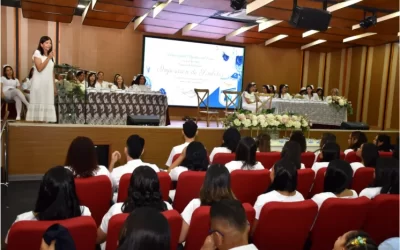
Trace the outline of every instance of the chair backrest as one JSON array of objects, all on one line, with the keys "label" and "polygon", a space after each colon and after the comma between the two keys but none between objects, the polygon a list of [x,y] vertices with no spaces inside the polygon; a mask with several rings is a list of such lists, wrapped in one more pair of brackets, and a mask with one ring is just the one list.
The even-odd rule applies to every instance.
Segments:
[{"label": "chair backrest", "polygon": [[275,163],[276,162],[281,158],[280,152],[258,152],[257,151],[256,156],[257,161],[261,162],[265,169],[271,169]]},{"label": "chair backrest", "polygon": [[[197,250],[201,248],[205,240],[208,235],[211,225],[210,224],[210,206],[201,206],[195,210],[192,216],[188,232],[185,243],[184,250]],[[243,206],[246,212],[247,219],[251,226],[254,221],[255,215],[255,210],[251,205],[246,203]]]},{"label": "chair backrest", "polygon": [[225,90],[221,92],[224,94],[225,104],[225,109],[227,113],[229,107],[233,106],[233,109],[236,110],[240,108],[241,98],[242,92],[238,91],[231,91]]},{"label": "chair backrest", "polygon": [[399,220],[399,195],[395,194],[380,194],[371,200],[370,208],[368,212],[366,220],[363,227],[363,230],[368,233],[377,244],[379,244],[385,240],[394,237],[399,237],[400,235],[398,224]]},{"label": "chair backrest", "polygon": [[205,107],[207,110],[208,112],[209,104],[209,89],[194,89],[195,92],[197,97],[198,105],[198,109],[200,109],[200,107]]},{"label": "chair backrest", "polygon": [[301,154],[301,161],[305,166],[305,168],[311,168],[314,163],[315,159],[315,154],[312,152],[305,152]]},{"label": "chair backrest", "polygon": [[351,188],[357,192],[358,194],[364,189],[368,187],[373,182],[374,178],[374,172],[375,174],[374,168],[368,167],[363,167],[358,169],[357,169],[355,173],[354,174]]},{"label": "chair backrest", "polygon": [[311,198],[316,194],[323,192],[324,187],[324,183],[325,173],[327,169],[326,167],[319,169],[315,176],[314,183],[311,189],[309,198]]},{"label": "chair backrest", "polygon": [[216,164],[220,164],[225,165],[225,164],[235,160],[235,154],[233,153],[218,153],[214,155],[213,162],[211,163]]},{"label": "chair backrest", "polygon": [[324,201],[320,209],[313,227],[310,234],[311,244],[312,242],[311,250],[320,250],[331,249],[338,237],[349,231],[361,229],[366,218],[370,203],[369,199],[365,197],[361,197],[359,198],[330,198]]},{"label": "chair backrest", "polygon": [[303,195],[304,199],[307,199],[309,196],[310,191],[314,181],[315,174],[313,170],[311,169],[299,169],[301,170],[297,170],[298,175],[297,178],[297,186],[296,190],[299,192]]},{"label": "chair backrest", "polygon": [[345,155],[345,161],[347,161],[349,163],[358,162],[362,162],[362,159],[358,156],[357,156],[355,151],[351,151]]},{"label": "chair backrest", "polygon": [[175,154],[173,157],[172,163],[173,162],[174,162],[178,159],[181,154]]},{"label": "chair backrest", "polygon": [[[123,213],[112,216],[109,222],[106,243],[106,250],[116,250],[117,248],[121,229],[125,221],[129,215],[129,213]],[[173,210],[169,210],[161,213],[167,218],[169,224],[171,235],[171,250],[176,250],[179,242],[179,238],[181,230],[182,224],[182,219],[180,215],[177,211]]]},{"label": "chair backrest", "polygon": [[[253,236],[254,243],[258,249],[279,249],[302,250],[307,238],[315,218],[318,212],[318,206],[311,200],[305,200],[307,201],[293,202],[271,202],[264,205],[261,211],[258,223]],[[285,235],[286,240],[282,240],[282,235]]]},{"label": "chair backrest", "polygon": [[206,172],[190,171],[186,171],[179,176],[179,180],[177,184],[176,192],[173,204],[174,209],[181,213],[182,213],[184,209],[191,200],[199,197],[201,187],[203,184]]},{"label": "chair backrest", "polygon": [[112,198],[112,185],[110,180],[107,176],[103,175],[101,176],[97,176],[86,178],[75,178],[76,192],[81,205],[87,206],[91,212],[91,216],[93,217],[98,227],[100,225],[103,217],[107,212],[109,210]]},{"label": "chair backrest", "polygon": [[393,156],[393,152],[379,152],[379,156],[383,158],[389,158]]},{"label": "chair backrest", "polygon": [[[121,177],[119,185],[117,202],[124,202],[128,196],[128,191],[132,174],[128,173],[126,174],[125,174]],[[163,197],[164,202],[169,200],[169,192],[171,185],[171,179],[168,173],[164,172],[158,172],[157,174],[159,179],[161,192]]]},{"label": "chair backrest", "polygon": [[7,249],[10,250],[35,249],[40,249],[43,235],[46,230],[52,225],[57,223],[67,228],[73,238],[77,250],[94,250],[95,248],[97,233],[97,228],[96,223],[91,216],[81,216],[76,218],[54,221],[19,221],[12,225],[8,237],[8,244]]},{"label": "chair backrest", "polygon": [[[340,154],[340,158],[341,160],[345,160],[345,156],[344,152],[341,151]],[[320,154],[322,154],[321,152],[317,158],[317,162],[321,162],[322,159],[319,157],[323,156]]]},{"label": "chair backrest", "polygon": [[233,192],[238,200],[239,200],[243,203],[247,203],[254,204],[260,194],[264,193],[271,184],[270,175],[270,171],[266,169],[264,170],[256,170],[252,171],[248,170],[236,170],[231,173],[231,187]]}]

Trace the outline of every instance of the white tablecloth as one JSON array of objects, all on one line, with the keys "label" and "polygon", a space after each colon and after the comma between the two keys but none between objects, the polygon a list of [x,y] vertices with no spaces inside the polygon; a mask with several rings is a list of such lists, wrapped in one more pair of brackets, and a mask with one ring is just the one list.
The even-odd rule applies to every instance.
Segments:
[{"label": "white tablecloth", "polygon": [[[274,140],[271,140],[271,151],[274,152],[281,152],[284,145],[288,140],[286,139],[278,139]],[[307,150],[305,151],[314,152],[319,149],[320,140],[314,139],[306,139],[307,145]]]}]

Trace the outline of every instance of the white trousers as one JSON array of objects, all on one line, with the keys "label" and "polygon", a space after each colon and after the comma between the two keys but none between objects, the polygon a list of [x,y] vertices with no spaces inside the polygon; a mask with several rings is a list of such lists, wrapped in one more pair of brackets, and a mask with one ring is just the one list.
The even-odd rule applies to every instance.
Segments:
[{"label": "white trousers", "polygon": [[22,107],[22,103],[23,103],[28,107],[29,104],[24,95],[19,89],[13,88],[4,92],[5,100],[8,101],[15,101],[17,114],[17,117],[20,118]]}]

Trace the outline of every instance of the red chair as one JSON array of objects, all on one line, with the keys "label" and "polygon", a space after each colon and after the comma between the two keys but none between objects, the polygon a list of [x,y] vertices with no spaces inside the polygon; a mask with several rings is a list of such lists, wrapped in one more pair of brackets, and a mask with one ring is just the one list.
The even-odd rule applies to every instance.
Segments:
[{"label": "red chair", "polygon": [[8,244],[7,249],[10,250],[35,249],[40,249],[43,235],[46,230],[53,224],[60,224],[68,229],[74,241],[77,250],[94,250],[95,248],[97,233],[97,227],[94,219],[90,216],[81,216],[76,218],[54,221],[19,221],[12,225],[8,237]]},{"label": "red chair", "polygon": [[103,216],[106,214],[110,207],[110,202],[112,199],[112,185],[110,180],[107,176],[103,175],[102,176],[98,176],[86,178],[75,178],[76,192],[81,205],[87,206],[90,210],[92,216],[96,222],[97,226],[100,226]]},{"label": "red chair", "polygon": [[[264,205],[261,211],[258,223],[253,236],[254,243],[258,249],[279,249],[302,250],[307,239],[309,233],[318,211],[318,206],[311,200],[305,200],[307,201],[293,202],[271,202]],[[285,235],[286,240],[282,240],[282,235]]]},{"label": "red chair", "polygon": [[[158,172],[157,174],[159,179],[160,187],[164,202],[169,200],[169,192],[171,185],[171,179],[168,173],[166,172]],[[125,174],[121,177],[119,185],[117,202],[124,202],[126,199],[128,195],[128,190],[130,183],[131,174],[127,173],[129,174]]]},{"label": "red chair", "polygon": [[301,193],[306,200],[309,196],[310,191],[313,184],[314,183],[315,173],[312,169],[299,169],[301,170],[297,170],[298,175],[297,178],[297,191]]},{"label": "red chair", "polygon": [[176,161],[179,157],[181,154],[175,154],[173,157],[172,163]]},{"label": "red chair", "polygon": [[383,158],[391,158],[393,156],[393,152],[379,152],[379,156]]},{"label": "red chair", "polygon": [[264,170],[236,170],[231,173],[231,187],[233,192],[238,200],[239,200],[243,203],[247,203],[254,204],[256,201],[258,196],[266,191],[269,186],[271,182],[270,175],[270,171],[266,169]]},{"label": "red chair", "polygon": [[377,244],[379,244],[385,240],[392,237],[399,237],[400,235],[398,224],[399,220],[399,195],[395,194],[380,194],[371,201],[370,208],[368,212],[366,220],[363,227],[363,230],[368,233]]},{"label": "red chair", "polygon": [[211,163],[216,164],[220,164],[225,165],[225,164],[235,160],[235,154],[233,153],[218,153],[214,155],[213,162]]},{"label": "red chair", "polygon": [[355,173],[354,174],[351,188],[357,192],[358,194],[364,189],[368,187],[372,183],[374,179],[374,175],[375,171],[374,168],[367,167],[363,167],[358,169],[357,169]]},{"label": "red chair", "polygon": [[177,184],[176,192],[173,204],[174,209],[181,213],[182,213],[184,209],[191,200],[199,197],[200,189],[203,184],[206,172],[190,171],[186,171],[179,176],[179,180]]},{"label": "red chair", "polygon": [[319,210],[315,223],[311,231],[310,236],[312,247],[311,245],[311,250],[330,250],[334,244],[338,237],[351,230],[358,230],[362,227],[367,215],[369,209],[370,201],[367,197],[361,197],[359,198],[330,198],[325,201],[324,202]]},{"label": "red chair", "polygon": [[[206,238],[209,234],[210,226],[211,228],[210,221],[210,206],[201,206],[195,210],[192,216],[188,232],[185,243],[184,250],[199,250],[203,245]],[[242,204],[246,212],[247,218],[251,226],[254,221],[255,213],[254,208],[249,204]]]},{"label": "red chair", "polygon": [[305,166],[305,168],[311,168],[314,163],[315,159],[315,154],[312,152],[305,152],[301,154],[301,161]]},{"label": "red chair", "polygon": [[[345,156],[344,152],[340,152],[340,158],[341,160],[345,160]],[[321,162],[321,157],[320,159],[321,156],[321,152],[317,158],[317,162]]]},{"label": "red chair", "polygon": [[358,162],[362,162],[362,159],[358,156],[357,156],[355,151],[352,151],[348,153],[345,156],[345,161],[347,161],[349,163]]},{"label": "red chair", "polygon": [[325,173],[327,169],[328,168],[323,168],[319,169],[315,177],[314,183],[312,187],[310,192],[310,196],[309,197],[311,198],[316,194],[323,192],[324,188],[324,183]]},{"label": "red chair", "polygon": [[[108,229],[106,243],[106,250],[115,250],[117,249],[120,232],[123,225],[125,221],[129,215],[129,213],[124,213],[115,215],[110,219]],[[176,250],[178,245],[182,224],[182,219],[180,215],[177,211],[173,210],[170,210],[162,212],[167,219],[169,224],[171,235],[171,250]]]},{"label": "red chair", "polygon": [[281,157],[280,152],[262,152],[264,153],[259,152],[257,154],[256,152],[256,157],[257,161],[261,162],[261,163],[264,167],[266,169],[270,170],[277,161],[280,160]]}]

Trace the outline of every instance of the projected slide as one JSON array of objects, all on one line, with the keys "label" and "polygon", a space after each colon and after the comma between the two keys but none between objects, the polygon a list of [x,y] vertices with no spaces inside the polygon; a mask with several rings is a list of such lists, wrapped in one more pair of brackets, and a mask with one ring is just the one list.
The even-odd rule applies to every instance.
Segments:
[{"label": "projected slide", "polygon": [[243,67],[244,59],[244,48],[240,47],[217,45],[166,39],[149,37],[145,37],[143,65],[143,74],[145,75],[152,90],[160,90],[166,93],[168,100],[168,104],[174,106],[197,106],[197,98],[194,89],[209,89],[209,106],[215,108],[225,108],[224,94],[221,92],[225,90],[236,91],[240,91],[242,86]]}]

